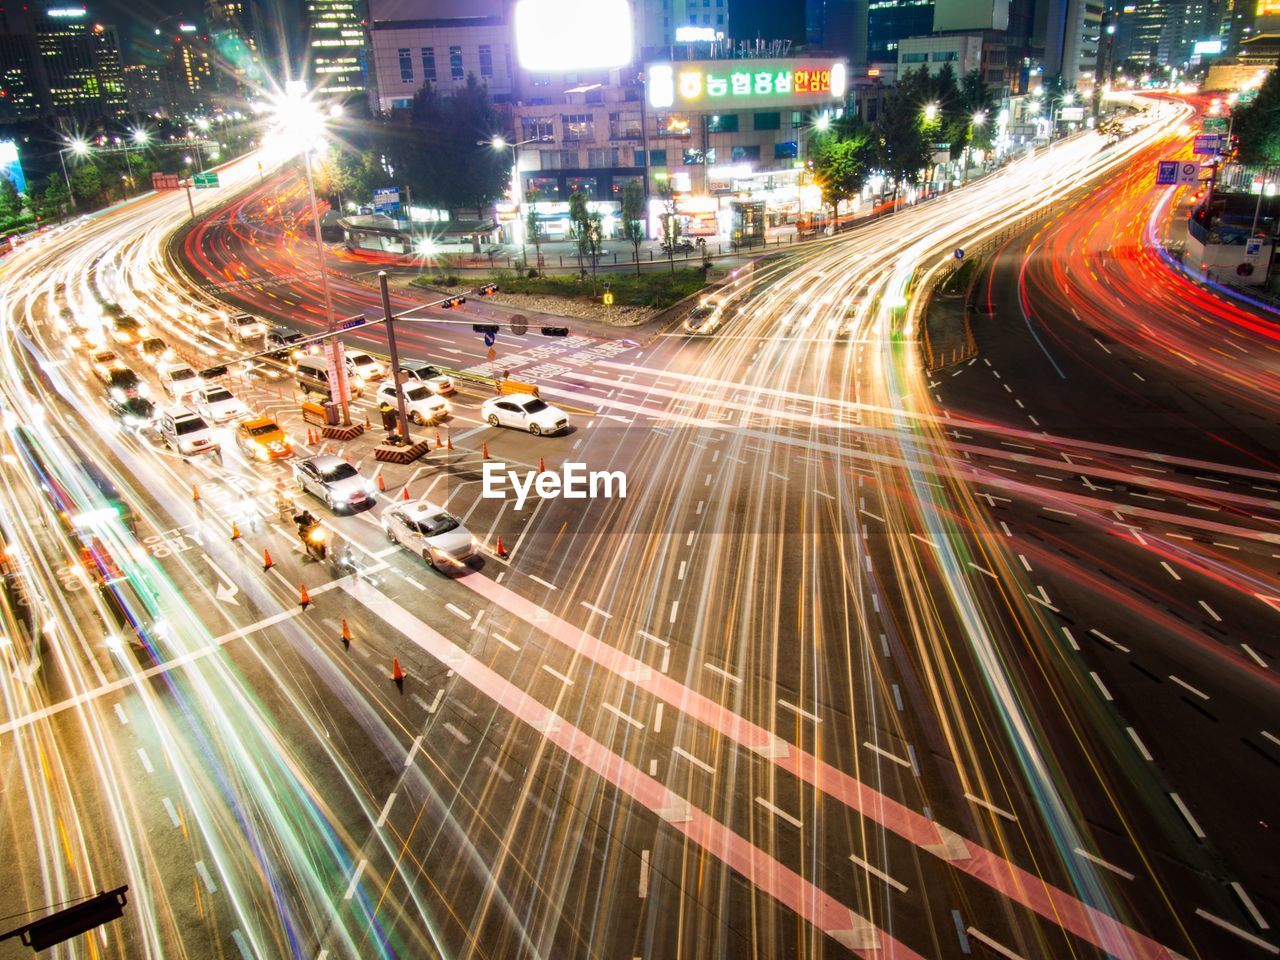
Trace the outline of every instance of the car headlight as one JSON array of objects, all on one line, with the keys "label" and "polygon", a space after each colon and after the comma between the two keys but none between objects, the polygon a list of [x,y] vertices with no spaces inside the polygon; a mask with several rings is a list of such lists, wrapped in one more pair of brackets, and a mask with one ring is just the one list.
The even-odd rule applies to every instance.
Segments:
[{"label": "car headlight", "polygon": [[148,383],[141,382],[138,387],[138,392],[141,397],[148,397],[150,394],[150,388]]},{"label": "car headlight", "polygon": [[125,392],[119,388],[111,388],[110,395],[115,401],[122,402],[125,398]]}]

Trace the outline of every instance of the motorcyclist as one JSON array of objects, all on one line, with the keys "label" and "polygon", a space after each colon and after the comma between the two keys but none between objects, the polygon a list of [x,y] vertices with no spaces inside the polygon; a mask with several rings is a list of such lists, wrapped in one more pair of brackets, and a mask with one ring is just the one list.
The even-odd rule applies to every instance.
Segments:
[{"label": "motorcyclist", "polygon": [[304,508],[301,513],[294,516],[293,520],[298,528],[298,535],[306,550],[314,556],[318,554],[321,559],[326,551],[326,546],[322,540],[317,541],[313,538],[313,534],[320,525],[320,520]]}]

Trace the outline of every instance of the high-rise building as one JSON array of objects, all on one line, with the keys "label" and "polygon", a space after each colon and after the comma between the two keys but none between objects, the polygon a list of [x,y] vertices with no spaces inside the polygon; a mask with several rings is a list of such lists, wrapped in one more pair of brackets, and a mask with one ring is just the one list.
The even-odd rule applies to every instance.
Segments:
[{"label": "high-rise building", "polygon": [[216,79],[209,50],[209,38],[194,31],[183,31],[174,36],[160,71],[161,85],[170,112],[178,113],[204,110],[212,106],[216,95]]},{"label": "high-rise building", "polygon": [[807,0],[805,11],[805,41],[807,45],[848,57],[855,64],[865,64],[867,59],[867,9],[866,0]]},{"label": "high-rise building", "polygon": [[369,87],[367,26],[363,0],[305,0],[305,21],[308,32],[309,71],[315,90],[334,96],[347,97],[364,93]]},{"label": "high-rise building", "polygon": [[167,103],[163,94],[160,72],[153,66],[141,64],[134,64],[123,67],[125,86],[131,113],[140,117],[161,115],[164,111]]},{"label": "high-rise building", "polygon": [[256,4],[249,0],[206,0],[206,17],[208,24],[209,43],[220,69],[224,87],[242,96],[246,89],[264,87],[266,81]]},{"label": "high-rise building", "polygon": [[867,5],[867,63],[896,63],[898,46],[902,39],[930,34],[933,30],[934,0],[871,0]]},{"label": "high-rise building", "polygon": [[1044,25],[1044,70],[1047,75],[1061,74],[1064,89],[1090,88],[1094,85],[1101,37],[1103,10],[1103,0],[1050,0],[1045,4]]}]

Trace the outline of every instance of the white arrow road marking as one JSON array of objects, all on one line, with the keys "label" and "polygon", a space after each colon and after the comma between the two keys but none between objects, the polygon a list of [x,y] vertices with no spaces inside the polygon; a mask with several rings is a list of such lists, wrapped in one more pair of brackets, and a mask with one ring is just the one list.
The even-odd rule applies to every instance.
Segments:
[{"label": "white arrow road marking", "polygon": [[238,606],[238,602],[235,598],[239,589],[221,567],[210,557],[206,554],[202,554],[203,559],[207,562],[223,582],[219,584],[215,592],[218,600],[222,602]]}]

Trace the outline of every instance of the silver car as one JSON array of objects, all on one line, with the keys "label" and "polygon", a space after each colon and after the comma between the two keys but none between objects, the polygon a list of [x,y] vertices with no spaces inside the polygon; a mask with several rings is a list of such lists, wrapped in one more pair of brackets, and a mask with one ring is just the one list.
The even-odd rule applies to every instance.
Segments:
[{"label": "silver car", "polygon": [[376,496],[374,484],[363,476],[347,461],[334,455],[321,455],[298,461],[294,466],[294,474],[301,490],[322,500],[331,510],[356,509],[371,504]]},{"label": "silver car", "polygon": [[438,569],[459,568],[476,553],[478,545],[470,531],[442,507],[425,501],[395,505],[382,513],[382,525],[389,539],[421,556],[427,563]]}]

